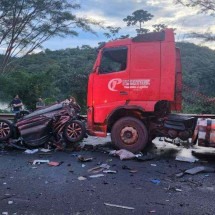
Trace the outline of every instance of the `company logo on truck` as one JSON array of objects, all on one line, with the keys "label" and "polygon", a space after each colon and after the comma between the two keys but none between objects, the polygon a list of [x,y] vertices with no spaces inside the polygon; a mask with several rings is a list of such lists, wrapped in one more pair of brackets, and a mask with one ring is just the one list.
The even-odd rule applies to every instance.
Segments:
[{"label": "company logo on truck", "polygon": [[127,80],[123,80],[119,78],[115,78],[117,79],[111,79],[108,84],[108,89],[111,91],[118,91],[117,89],[117,85],[122,84],[123,87],[127,89],[130,87],[130,89],[139,89],[148,88],[150,85],[150,79],[135,79]]}]

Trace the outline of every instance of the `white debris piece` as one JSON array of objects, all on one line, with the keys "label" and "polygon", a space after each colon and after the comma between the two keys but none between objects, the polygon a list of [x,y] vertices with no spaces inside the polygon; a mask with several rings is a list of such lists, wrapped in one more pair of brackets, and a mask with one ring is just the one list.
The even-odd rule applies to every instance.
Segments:
[{"label": "white debris piece", "polygon": [[107,203],[103,203],[107,206],[116,207],[130,210],[134,210],[136,208],[125,206],[119,205]]},{"label": "white debris piece", "polygon": [[41,150],[40,148],[40,151],[46,153],[52,151],[49,149],[42,148]]},{"label": "white debris piece", "polygon": [[33,163],[33,165],[44,163],[49,163],[51,161],[47,160],[34,160]]},{"label": "white debris piece", "polygon": [[180,161],[188,162],[193,163],[197,161],[198,161],[198,159],[194,157],[187,157],[181,156],[177,156],[175,160]]},{"label": "white debris piece", "polygon": [[39,151],[38,149],[31,149],[33,150],[28,149],[23,152],[26,154],[33,154]]},{"label": "white debris piece", "polygon": [[86,177],[80,176],[79,175],[78,180],[82,181],[88,179]]},{"label": "white debris piece", "polygon": [[103,177],[105,175],[103,174],[98,174],[94,175],[91,175],[88,177],[93,178]]},{"label": "white debris piece", "polygon": [[120,149],[122,150],[114,150],[109,153],[110,155],[114,155],[114,156],[118,155],[120,158],[120,160],[123,160],[132,159],[136,157],[135,154],[134,154],[131,152],[124,149]]}]

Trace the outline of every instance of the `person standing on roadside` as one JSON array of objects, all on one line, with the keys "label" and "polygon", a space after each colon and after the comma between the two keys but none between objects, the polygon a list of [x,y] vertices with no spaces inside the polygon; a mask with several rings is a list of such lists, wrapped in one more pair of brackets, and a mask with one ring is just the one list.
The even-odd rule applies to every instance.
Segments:
[{"label": "person standing on roadside", "polygon": [[45,104],[42,98],[40,98],[42,97],[38,98],[38,102],[36,104],[36,109],[39,109],[45,107]]},{"label": "person standing on roadside", "polygon": [[12,112],[17,114],[18,112],[19,114],[22,108],[23,104],[20,98],[19,99],[19,95],[15,95],[13,98],[13,99],[10,104],[12,108]]}]

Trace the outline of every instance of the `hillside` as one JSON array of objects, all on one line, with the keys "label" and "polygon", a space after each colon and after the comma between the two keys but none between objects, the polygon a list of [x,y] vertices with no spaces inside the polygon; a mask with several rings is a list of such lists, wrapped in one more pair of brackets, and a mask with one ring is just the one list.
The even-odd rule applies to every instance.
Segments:
[{"label": "hillside", "polygon": [[[210,49],[206,47],[202,47],[195,45],[191,43],[177,43],[177,45],[181,51],[181,55],[183,75],[183,84],[191,88],[200,93],[209,97],[215,97],[215,88],[214,90],[215,82],[215,51]],[[186,92],[184,88],[183,94],[185,99],[184,104],[184,112],[188,112],[199,113],[203,112],[208,113],[215,113],[215,103],[205,103],[198,94],[194,94],[190,91],[191,92],[187,91]]]}]

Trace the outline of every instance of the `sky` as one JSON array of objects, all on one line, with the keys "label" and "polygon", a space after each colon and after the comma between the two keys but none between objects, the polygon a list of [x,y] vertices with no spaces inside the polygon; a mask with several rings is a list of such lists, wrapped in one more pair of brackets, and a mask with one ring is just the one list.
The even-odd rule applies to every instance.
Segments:
[{"label": "sky", "polygon": [[[135,36],[135,27],[127,27],[125,22],[122,20],[128,15],[130,15],[136,10],[142,9],[147,11],[154,16],[151,20],[145,23],[145,28],[151,28],[152,25],[157,24],[165,24],[169,27],[176,28],[176,41],[184,41],[196,43],[198,45],[207,46],[215,50],[215,42],[205,43],[195,39],[189,39],[186,35],[191,32],[215,32],[215,17],[204,14],[198,14],[195,9],[185,7],[174,3],[175,0],[76,0],[82,7],[74,13],[78,16],[90,18],[98,21],[102,21],[105,26],[122,27],[118,35],[126,35]],[[95,28],[97,35],[80,31],[78,37],[71,37],[71,36],[63,38],[56,37],[51,39],[43,44],[44,48],[52,50],[71,48],[84,45],[89,45],[92,47],[98,46],[98,42],[107,41],[109,40],[103,36],[103,29]]]}]

